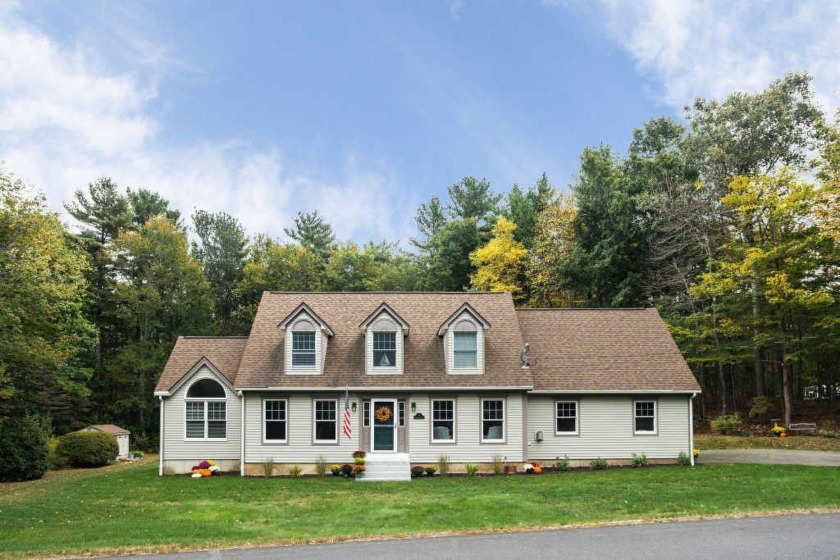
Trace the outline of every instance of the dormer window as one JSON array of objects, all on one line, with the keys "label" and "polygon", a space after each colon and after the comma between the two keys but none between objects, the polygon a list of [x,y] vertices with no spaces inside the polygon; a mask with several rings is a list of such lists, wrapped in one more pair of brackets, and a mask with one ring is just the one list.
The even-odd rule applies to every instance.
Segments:
[{"label": "dormer window", "polygon": [[441,326],[437,334],[443,338],[446,369],[448,374],[472,375],[484,373],[485,339],[485,331],[490,328],[490,324],[469,304],[465,303],[452,314]]},{"label": "dormer window", "polygon": [[333,336],[333,332],[325,322],[306,304],[302,303],[280,323],[279,327],[285,331],[285,373],[289,375],[319,375],[323,373],[325,357],[329,338]]},{"label": "dormer window", "polygon": [[359,326],[361,333],[365,338],[365,370],[368,375],[399,375],[403,374],[404,350],[404,338],[409,334],[409,325],[387,304],[383,303],[366,318]]},{"label": "dormer window", "polygon": [[477,368],[478,363],[477,340],[477,333],[465,331],[463,332],[454,332],[454,369]]},{"label": "dormer window", "polygon": [[316,363],[316,333],[313,331],[298,331],[292,333],[292,367],[315,367]]},{"label": "dormer window", "polygon": [[396,332],[373,332],[373,367],[386,368],[395,367],[397,362],[397,355]]}]

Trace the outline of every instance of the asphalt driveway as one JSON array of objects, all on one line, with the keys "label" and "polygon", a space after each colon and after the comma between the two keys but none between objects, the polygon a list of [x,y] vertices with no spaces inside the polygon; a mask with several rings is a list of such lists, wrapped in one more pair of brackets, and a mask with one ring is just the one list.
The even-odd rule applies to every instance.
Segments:
[{"label": "asphalt driveway", "polygon": [[699,463],[718,463],[789,464],[812,466],[840,466],[840,452],[773,449],[724,449],[720,450],[701,450],[699,459]]}]

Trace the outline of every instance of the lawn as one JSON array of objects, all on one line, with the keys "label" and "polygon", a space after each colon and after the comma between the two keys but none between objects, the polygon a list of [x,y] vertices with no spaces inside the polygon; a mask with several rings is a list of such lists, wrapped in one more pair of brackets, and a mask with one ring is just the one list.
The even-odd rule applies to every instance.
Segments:
[{"label": "lawn", "polygon": [[708,449],[790,449],[818,451],[840,451],[840,438],[836,438],[809,436],[794,436],[783,438],[772,436],[749,436],[707,435],[695,435],[695,447],[701,450]]},{"label": "lawn", "polygon": [[833,468],[765,465],[700,465],[696,468],[676,467],[628,468],[525,476],[425,478],[406,483],[362,483],[340,478],[269,479],[226,476],[195,480],[187,477],[157,477],[157,461],[149,460],[137,464],[51,474],[42,481],[0,485],[0,557],[181,550],[191,548],[259,545],[429,533],[492,531],[626,520],[788,510],[840,508],[840,470]]}]

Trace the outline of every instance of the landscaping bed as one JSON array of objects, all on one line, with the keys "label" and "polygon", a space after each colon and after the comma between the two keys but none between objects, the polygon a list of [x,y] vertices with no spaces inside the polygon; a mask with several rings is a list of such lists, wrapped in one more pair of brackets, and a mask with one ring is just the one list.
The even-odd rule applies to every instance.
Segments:
[{"label": "landscaping bed", "polygon": [[170,551],[212,547],[248,546],[418,534],[516,530],[573,524],[819,508],[840,509],[840,473],[833,468],[763,465],[701,465],[697,467],[653,467],[577,471],[526,476],[422,477],[410,482],[356,484],[352,479],[332,476],[307,478],[177,477],[157,477],[157,463],[150,459],[139,463],[64,473],[28,483],[0,485],[0,510],[3,524],[0,534],[0,556],[12,557]]},{"label": "landscaping bed", "polygon": [[840,438],[812,436],[789,436],[784,438],[773,436],[710,435],[709,435],[695,435],[695,447],[701,450],[708,449],[785,449],[819,451],[840,451]]}]

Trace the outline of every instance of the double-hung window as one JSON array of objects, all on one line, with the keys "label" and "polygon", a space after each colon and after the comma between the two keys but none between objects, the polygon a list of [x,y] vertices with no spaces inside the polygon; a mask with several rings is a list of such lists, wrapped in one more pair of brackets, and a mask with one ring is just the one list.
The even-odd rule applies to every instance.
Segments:
[{"label": "double-hung window", "polygon": [[283,443],[287,441],[287,401],[284,399],[264,399],[264,441],[268,443]]},{"label": "double-hung window", "polygon": [[316,333],[313,331],[296,331],[292,333],[292,367],[315,367],[316,363],[315,337]]},{"label": "double-hung window", "polygon": [[505,403],[504,399],[482,399],[482,442],[503,442],[505,439]]},{"label": "double-hung window", "polygon": [[314,400],[314,443],[337,443],[337,405],[335,400]]},{"label": "double-hung window", "polygon": [[556,435],[574,435],[578,433],[578,403],[575,401],[556,401]]},{"label": "double-hung window", "polygon": [[637,434],[656,434],[656,400],[650,400],[640,401],[634,401],[634,432]]},{"label": "double-hung window", "polygon": [[211,379],[201,379],[193,384],[187,392],[185,407],[185,439],[203,439],[224,440],[226,436],[226,394],[224,388],[217,382]]},{"label": "double-hung window", "polygon": [[396,367],[397,361],[396,332],[373,332],[373,364],[374,368],[391,368]]},{"label": "double-hung window", "polygon": [[454,400],[432,400],[432,441],[450,443],[455,441],[455,404]]},{"label": "double-hung window", "polygon": [[476,368],[478,363],[477,354],[477,333],[474,331],[470,332],[454,332],[454,369],[469,368]]}]

